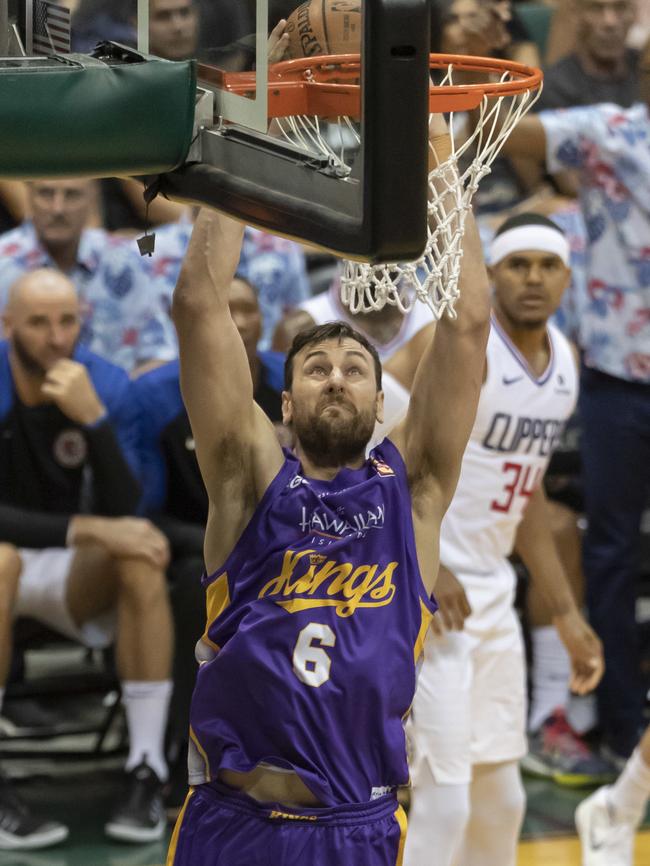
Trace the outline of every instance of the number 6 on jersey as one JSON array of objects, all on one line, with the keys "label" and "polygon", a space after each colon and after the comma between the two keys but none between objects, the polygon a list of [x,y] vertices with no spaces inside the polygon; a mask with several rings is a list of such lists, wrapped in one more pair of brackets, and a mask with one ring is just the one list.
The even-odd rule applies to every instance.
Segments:
[{"label": "number 6 on jersey", "polygon": [[[312,622],[303,628],[299,634],[293,654],[293,670],[297,677],[306,684],[313,687],[319,687],[329,679],[330,673],[331,659],[322,647],[333,647],[336,642],[336,635],[328,625]],[[318,645],[314,645],[313,641],[318,641]]]}]

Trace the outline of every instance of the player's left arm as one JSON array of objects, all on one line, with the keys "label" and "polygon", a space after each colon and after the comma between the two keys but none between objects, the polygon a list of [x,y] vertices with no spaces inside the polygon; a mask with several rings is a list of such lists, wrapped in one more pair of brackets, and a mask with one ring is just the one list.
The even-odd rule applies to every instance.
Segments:
[{"label": "player's left arm", "polygon": [[[462,457],[474,422],[483,376],[490,315],[489,283],[478,232],[472,214],[468,212],[463,241],[459,288],[460,296],[456,306],[457,318],[443,316],[436,326],[434,334],[423,354],[415,374],[407,416],[393,432],[391,438],[400,450],[405,461],[415,510],[422,495],[435,508],[436,516],[441,519],[453,495],[460,471]],[[431,136],[438,152],[441,140],[444,148],[444,127],[431,128]]]},{"label": "player's left arm", "polygon": [[553,616],[553,622],[571,658],[572,672],[571,689],[578,694],[583,694],[594,689],[602,677],[604,670],[603,648],[599,639],[579,611],[573,596],[550,529],[551,521],[544,489],[540,486],[533,493],[517,532],[515,548],[529,572],[531,581],[536,583]]}]

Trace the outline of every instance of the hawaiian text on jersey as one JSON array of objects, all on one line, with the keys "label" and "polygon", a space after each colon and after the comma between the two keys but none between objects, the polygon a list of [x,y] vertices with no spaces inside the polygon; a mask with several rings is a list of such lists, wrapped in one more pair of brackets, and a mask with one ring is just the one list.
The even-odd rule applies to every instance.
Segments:
[{"label": "hawaiian text on jersey", "polygon": [[348,518],[344,516],[338,516],[325,509],[317,508],[311,511],[303,506],[299,526],[303,532],[313,532],[325,534],[331,534],[337,537],[341,537],[349,535],[364,535],[367,530],[384,528],[385,512],[383,505],[377,505],[376,509],[355,513]]},{"label": "hawaiian text on jersey", "polygon": [[393,576],[398,564],[397,560],[390,562],[383,567],[378,564],[355,565],[350,562],[329,559],[313,549],[299,551],[285,550],[281,574],[269,581],[261,590],[259,598],[268,597],[291,613],[318,607],[334,607],[338,616],[345,618],[354,614],[358,608],[369,608],[380,607],[390,604],[396,592]]}]

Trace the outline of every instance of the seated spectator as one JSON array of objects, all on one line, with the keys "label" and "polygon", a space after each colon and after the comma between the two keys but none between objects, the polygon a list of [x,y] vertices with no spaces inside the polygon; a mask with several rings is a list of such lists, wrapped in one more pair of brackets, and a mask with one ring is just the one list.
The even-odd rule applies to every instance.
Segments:
[{"label": "seated spectator", "polygon": [[197,57],[199,26],[199,8],[195,0],[149,0],[149,50],[152,55],[171,60],[182,60]]},{"label": "seated spectator", "polygon": [[[136,477],[136,426],[130,382],[124,371],[77,345],[80,332],[80,306],[73,283],[57,271],[38,271],[23,276],[11,289],[3,320],[7,341],[0,343],[0,580],[2,587],[0,625],[0,700],[9,670],[12,617],[26,615],[89,647],[105,647],[115,639],[118,674],[121,680],[130,744],[126,767],[126,789],[104,829],[113,838],[137,843],[159,839],[166,829],[160,788],[168,773],[162,748],[171,684],[169,678],[172,641],[171,620],[164,578],[169,548],[163,535],[146,520],[124,516],[134,513],[141,492]],[[65,826],[32,816],[4,779],[0,787],[0,849],[36,848],[54,844],[68,836]]]},{"label": "seated spectator", "polygon": [[538,110],[562,108],[600,103],[613,103],[628,108],[639,98],[638,77],[638,52],[626,47],[626,40],[635,16],[635,0],[572,0],[572,8],[575,24],[575,43],[572,51],[546,69],[543,92],[536,106]]},{"label": "seated spectator", "polygon": [[[180,391],[178,362],[175,361],[138,378],[133,385],[135,402],[138,410],[140,431],[139,444],[144,483],[144,502],[147,513],[168,538],[171,547],[172,561],[168,574],[176,629],[176,647],[174,665],[174,691],[170,713],[170,758],[172,762],[172,785],[167,801],[169,806],[180,805],[187,789],[186,754],[189,708],[195,677],[194,647],[205,626],[205,594],[199,578],[203,571],[203,540],[208,511],[208,500],[194,451],[194,440]],[[263,326],[254,288],[244,278],[236,277],[231,284],[229,304],[230,312],[244,343],[253,380],[255,400],[279,430],[286,431],[282,426],[281,402],[284,356],[275,352],[260,352],[256,349]]]},{"label": "seated spectator", "polygon": [[[526,62],[538,59],[522,22],[513,17],[510,0],[433,0],[432,6],[440,22],[438,32],[434,35],[433,51],[449,54],[509,58]],[[541,179],[541,173],[526,160],[498,157],[492,165],[490,174],[483,179],[474,199],[474,208],[479,218],[489,214],[503,213],[514,206],[537,186]],[[457,142],[466,137],[469,131],[465,114],[457,113],[454,118],[454,130]],[[466,74],[455,70],[453,83],[462,83]]]},{"label": "seated spectator", "polygon": [[[131,0],[80,0],[72,19],[72,43],[74,52],[91,52],[99,40],[110,40],[135,46],[137,39],[136,4]],[[199,10],[195,0],[149,0],[149,50],[151,54],[170,60],[177,60],[195,57],[198,43]]]},{"label": "seated spectator", "polygon": [[35,181],[27,185],[32,219],[0,237],[0,311],[5,306],[9,288],[21,275],[36,268],[56,267],[72,280],[78,292],[83,316],[81,342],[91,350],[130,371],[143,365],[171,360],[176,356],[176,337],[162,298],[144,269],[138,251],[127,240],[114,238],[102,229],[85,229],[94,201],[94,186],[91,180]]},{"label": "seated spectator", "polygon": [[[272,336],[276,326],[287,312],[309,297],[311,293],[305,263],[305,253],[300,244],[251,227],[246,227],[238,269],[238,273],[250,282],[255,288],[262,317],[262,332],[259,349],[270,349]],[[161,279],[168,306],[177,280],[192,230],[192,224],[189,220],[168,225],[156,230],[156,244],[153,256],[143,261],[145,267],[151,275]]]}]

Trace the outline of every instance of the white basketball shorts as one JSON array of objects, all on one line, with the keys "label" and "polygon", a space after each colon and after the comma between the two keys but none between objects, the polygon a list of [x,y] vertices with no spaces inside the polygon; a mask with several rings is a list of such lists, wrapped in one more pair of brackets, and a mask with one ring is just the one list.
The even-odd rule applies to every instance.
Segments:
[{"label": "white basketball shorts", "polygon": [[426,761],[434,778],[439,784],[468,784],[472,777],[472,765],[519,760],[527,752],[525,655],[520,625],[513,607],[515,584],[512,568],[506,563],[503,571],[495,575],[480,577],[457,574],[465,589],[472,609],[463,632],[447,632],[439,638],[430,631],[425,643],[424,656],[408,728],[411,751],[411,774],[413,785],[417,784],[418,768]]},{"label": "white basketball shorts", "polygon": [[108,611],[98,617],[79,626],[74,622],[66,603],[66,589],[75,550],[66,548],[50,548],[42,550],[19,549],[22,566],[14,615],[30,617],[57,632],[81,643],[90,648],[105,648],[113,643],[115,634],[115,611]]}]

